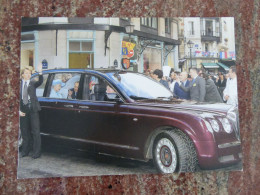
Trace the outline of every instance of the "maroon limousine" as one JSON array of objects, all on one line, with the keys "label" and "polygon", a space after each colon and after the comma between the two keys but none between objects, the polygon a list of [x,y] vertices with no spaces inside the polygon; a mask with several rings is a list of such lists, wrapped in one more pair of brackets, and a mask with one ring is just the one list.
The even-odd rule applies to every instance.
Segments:
[{"label": "maroon limousine", "polygon": [[[43,71],[44,82],[37,90],[37,94],[41,107],[40,118],[43,143],[50,142],[61,145],[102,154],[106,154],[145,161],[152,159],[160,173],[185,172],[195,171],[197,167],[209,169],[231,165],[241,161],[241,145],[239,132],[237,108],[224,104],[209,104],[178,100],[174,98],[172,93],[161,84],[142,74],[119,70],[103,71],[71,69],[58,69]],[[34,74],[32,79],[37,79],[38,75]]]}]

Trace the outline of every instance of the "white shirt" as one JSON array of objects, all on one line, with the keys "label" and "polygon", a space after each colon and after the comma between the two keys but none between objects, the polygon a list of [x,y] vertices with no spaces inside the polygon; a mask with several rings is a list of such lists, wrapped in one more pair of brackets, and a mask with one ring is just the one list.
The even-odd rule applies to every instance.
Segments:
[{"label": "white shirt", "polygon": [[227,104],[230,104],[236,106],[238,105],[238,101],[237,86],[237,77],[233,78],[235,79],[228,79],[226,85],[226,87],[223,92],[223,100],[225,100],[225,96],[228,95],[229,97],[227,101]]},{"label": "white shirt", "polygon": [[169,88],[170,86],[170,91],[172,91],[173,93],[174,89],[174,88],[176,81],[175,80],[170,84]]},{"label": "white shirt", "polygon": [[[27,90],[29,85],[29,86],[30,80],[27,80],[28,81],[22,80],[23,85],[22,85],[22,99],[23,99],[24,87],[26,81],[27,86]],[[30,100],[30,97],[29,94],[28,94],[28,100]],[[28,92],[27,92],[28,93]]]}]

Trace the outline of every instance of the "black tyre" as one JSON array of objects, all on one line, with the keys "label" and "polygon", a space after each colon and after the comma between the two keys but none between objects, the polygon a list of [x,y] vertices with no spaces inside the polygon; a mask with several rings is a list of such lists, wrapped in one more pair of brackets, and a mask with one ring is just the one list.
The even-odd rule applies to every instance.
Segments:
[{"label": "black tyre", "polygon": [[167,131],[158,135],[155,140],[153,147],[153,160],[156,167],[160,173],[186,172],[194,172],[196,168],[197,164],[197,156],[196,151],[192,142],[183,132],[178,130],[174,131]]}]

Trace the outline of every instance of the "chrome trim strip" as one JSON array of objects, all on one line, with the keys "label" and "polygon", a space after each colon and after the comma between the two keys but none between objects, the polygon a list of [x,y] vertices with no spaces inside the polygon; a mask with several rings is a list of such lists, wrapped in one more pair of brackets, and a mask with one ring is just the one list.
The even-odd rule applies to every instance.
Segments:
[{"label": "chrome trim strip", "polygon": [[64,107],[71,108],[75,107],[72,105],[64,105]]},{"label": "chrome trim strip", "polygon": [[50,137],[62,139],[75,141],[87,143],[91,144],[95,144],[100,145],[112,147],[120,148],[132,150],[137,150],[141,149],[139,147],[135,147],[126,145],[115,144],[111,143],[98,142],[98,141],[89,140],[77,138],[73,138],[65,136],[59,135],[54,135],[45,133],[41,133],[41,135],[48,136]]},{"label": "chrome trim strip", "polygon": [[241,144],[241,142],[239,141],[234,141],[236,142],[226,143],[218,145],[218,148],[222,148],[220,149],[225,148],[236,146],[242,145]]},{"label": "chrome trim strip", "polygon": [[85,109],[89,109],[89,106],[79,106],[79,108]]},{"label": "chrome trim strip", "polygon": [[219,158],[218,157],[219,162],[223,163],[226,162],[232,161],[235,160],[234,155],[226,155],[228,156],[223,156]]}]

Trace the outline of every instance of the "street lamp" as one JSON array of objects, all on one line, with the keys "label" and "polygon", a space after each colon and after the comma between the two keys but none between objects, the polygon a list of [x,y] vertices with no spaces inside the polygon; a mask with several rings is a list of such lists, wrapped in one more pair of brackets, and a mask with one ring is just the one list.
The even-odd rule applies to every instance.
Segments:
[{"label": "street lamp", "polygon": [[190,40],[187,42],[188,48],[190,48],[190,68],[192,68],[192,49],[194,45],[194,43]]}]

